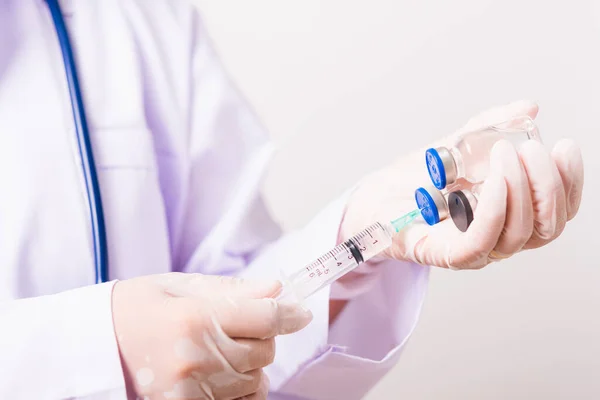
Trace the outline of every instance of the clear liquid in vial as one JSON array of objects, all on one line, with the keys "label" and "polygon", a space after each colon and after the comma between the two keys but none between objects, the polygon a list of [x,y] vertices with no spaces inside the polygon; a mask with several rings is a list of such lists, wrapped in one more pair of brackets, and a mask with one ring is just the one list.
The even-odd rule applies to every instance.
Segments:
[{"label": "clear liquid in vial", "polygon": [[527,116],[520,116],[502,123],[465,133],[459,137],[452,147],[448,148],[442,147],[435,149],[428,149],[427,154],[427,164],[432,181],[438,189],[442,189],[459,179],[463,178],[471,183],[481,183],[489,173],[489,156],[492,148],[499,140],[507,140],[517,147],[529,140],[541,141],[538,129],[533,120]]},{"label": "clear liquid in vial", "polygon": [[533,121],[528,117],[519,117],[501,124],[464,134],[450,151],[452,153],[457,169],[457,178],[463,178],[472,183],[478,183],[483,181],[487,176],[489,172],[489,155],[495,143],[501,140],[508,140],[516,147],[529,140],[535,140],[540,141],[539,133]]}]

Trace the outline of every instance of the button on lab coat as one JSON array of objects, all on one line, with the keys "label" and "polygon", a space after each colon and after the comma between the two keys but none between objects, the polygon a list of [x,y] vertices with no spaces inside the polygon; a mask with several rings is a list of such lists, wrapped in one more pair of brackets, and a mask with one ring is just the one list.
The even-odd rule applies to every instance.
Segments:
[{"label": "button on lab coat", "polygon": [[[66,1],[61,2],[76,55],[106,217],[111,282],[94,286],[93,253],[88,209],[61,54],[47,7],[43,0],[2,0],[0,16],[0,399],[48,399],[69,398],[126,399],[125,386],[111,317],[111,291],[116,280],[172,271],[278,278],[280,269],[295,270],[335,244],[347,196],[336,199],[303,229],[284,235],[269,215],[258,190],[273,150],[268,135],[227,77],[214,52],[196,10],[184,0],[142,0]],[[315,315],[312,323],[299,333],[278,338],[276,360],[266,370],[271,380],[271,398],[360,399],[394,365],[419,316],[428,274],[427,267],[390,261],[380,265],[380,276],[353,299],[331,327],[328,322],[329,289],[325,289],[306,302]]]}]

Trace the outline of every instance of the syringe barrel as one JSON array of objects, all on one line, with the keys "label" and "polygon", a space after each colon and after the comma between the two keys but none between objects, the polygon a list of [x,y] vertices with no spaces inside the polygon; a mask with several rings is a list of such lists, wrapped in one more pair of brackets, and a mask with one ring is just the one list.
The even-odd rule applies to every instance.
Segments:
[{"label": "syringe barrel", "polygon": [[362,258],[359,262],[366,262],[391,246],[394,233],[396,232],[393,226],[389,223],[384,223],[378,222],[371,225],[349,239],[358,249]]},{"label": "syringe barrel", "polygon": [[391,224],[378,222],[371,225],[299,270],[283,279],[284,287],[278,299],[301,301],[308,297],[322,288],[330,284],[354,269],[360,264],[369,260],[386,249],[392,244],[392,240],[395,229]]}]

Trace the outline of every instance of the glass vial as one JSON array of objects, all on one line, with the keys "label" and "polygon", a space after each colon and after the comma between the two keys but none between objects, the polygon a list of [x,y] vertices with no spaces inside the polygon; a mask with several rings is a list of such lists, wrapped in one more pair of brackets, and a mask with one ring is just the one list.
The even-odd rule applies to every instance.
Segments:
[{"label": "glass vial", "polygon": [[464,189],[451,192],[441,191],[432,186],[418,188],[415,193],[415,198],[417,205],[421,211],[424,220],[430,225],[434,225],[446,219],[448,216],[451,217],[456,227],[462,232],[466,232],[473,220],[476,207],[478,203],[482,185],[475,185],[469,190]]},{"label": "glass vial", "polygon": [[517,147],[528,140],[535,140],[541,142],[539,131],[533,120],[528,116],[519,116],[504,122],[460,135],[450,147],[429,148],[426,152],[426,163],[432,183],[440,190],[462,178],[472,183],[480,183],[487,177],[489,170],[489,154],[495,143],[501,140],[508,140]]}]

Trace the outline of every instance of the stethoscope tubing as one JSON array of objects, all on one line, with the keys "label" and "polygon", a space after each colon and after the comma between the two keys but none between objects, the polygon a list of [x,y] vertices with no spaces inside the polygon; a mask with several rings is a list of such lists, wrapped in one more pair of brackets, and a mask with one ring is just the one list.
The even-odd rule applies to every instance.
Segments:
[{"label": "stethoscope tubing", "polygon": [[99,181],[95,166],[88,126],[71,43],[69,39],[67,28],[59,5],[58,0],[46,0],[54,23],[61,50],[69,92],[74,123],[79,153],[82,163],[82,169],[88,202],[92,234],[95,272],[95,283],[107,282],[109,278],[108,255],[106,231]]}]

